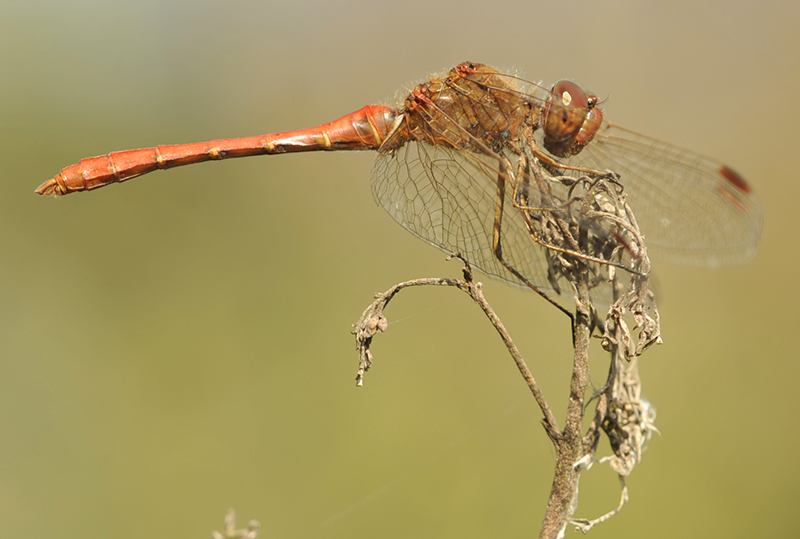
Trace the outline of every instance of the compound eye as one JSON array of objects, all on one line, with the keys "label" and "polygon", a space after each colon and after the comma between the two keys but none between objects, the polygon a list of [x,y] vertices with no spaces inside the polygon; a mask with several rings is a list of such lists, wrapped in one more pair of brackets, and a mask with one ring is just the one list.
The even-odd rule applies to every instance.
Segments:
[{"label": "compound eye", "polygon": [[576,136],[584,122],[589,106],[589,100],[585,92],[576,83],[566,80],[561,80],[554,85],[550,98],[544,107],[543,116],[544,129],[546,138],[555,143],[569,141]]}]

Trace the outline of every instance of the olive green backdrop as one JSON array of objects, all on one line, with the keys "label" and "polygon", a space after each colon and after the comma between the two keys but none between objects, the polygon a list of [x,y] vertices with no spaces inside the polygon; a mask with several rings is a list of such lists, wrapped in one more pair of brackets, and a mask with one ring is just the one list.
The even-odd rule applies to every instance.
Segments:
[{"label": "olive green backdrop", "polygon": [[[604,98],[606,117],[629,128],[717,157],[747,176],[764,202],[765,224],[759,256],[746,266],[714,270],[657,265],[665,342],[640,362],[645,394],[657,408],[660,431],[629,481],[631,501],[620,516],[590,532],[592,537],[787,537],[797,532],[791,509],[800,503],[798,447],[798,284],[800,8],[796,2],[534,2],[259,2],[223,1],[49,2],[5,0],[0,12],[0,536],[73,538],[208,537],[233,505],[241,521],[261,519],[265,538],[528,538],[538,533],[555,461],[528,390],[492,329],[467,297],[450,289],[408,290],[389,306],[390,331],[375,341],[376,364],[360,390],[353,386],[357,360],[350,328],[374,293],[410,277],[460,275],[460,267],[404,231],[372,201],[369,182],[372,157],[369,153],[298,154],[196,165],[57,200],[34,196],[33,188],[79,158],[130,148],[294,129],[329,121],[369,103],[392,103],[416,82],[468,59],[510,69],[549,83],[569,77]],[[487,295],[508,325],[552,404],[563,415],[570,365],[568,321],[535,295],[483,278]],[[618,482],[605,465],[584,474],[578,516],[595,517],[618,503]],[[601,381],[605,358],[594,354],[594,379]]]}]

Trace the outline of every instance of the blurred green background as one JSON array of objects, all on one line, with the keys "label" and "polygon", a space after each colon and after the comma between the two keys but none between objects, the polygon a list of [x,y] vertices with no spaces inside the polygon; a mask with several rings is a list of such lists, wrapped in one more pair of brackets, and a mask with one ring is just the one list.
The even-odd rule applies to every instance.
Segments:
[{"label": "blurred green background", "polygon": [[[0,366],[0,535],[34,537],[208,537],[233,505],[241,523],[261,519],[265,538],[349,538],[530,537],[538,534],[555,460],[530,394],[493,330],[466,296],[448,288],[406,291],[389,306],[390,330],[373,344],[377,360],[362,389],[353,387],[357,359],[350,327],[376,292],[411,277],[460,275],[460,267],[397,226],[372,200],[369,184],[372,154],[302,154],[197,165],[58,200],[35,197],[33,188],[79,158],[130,148],[295,129],[329,121],[369,103],[394,103],[412,84],[467,59],[521,72],[546,83],[569,77],[602,97],[607,118],[624,126],[720,158],[749,178],[763,201],[766,221],[758,258],[745,266],[714,270],[657,265],[665,345],[648,352],[640,363],[645,394],[658,409],[658,436],[628,481],[632,500],[619,516],[591,531],[591,537],[789,537],[797,528],[787,509],[800,503],[798,444],[798,358],[794,312],[798,302],[798,126],[800,122],[800,5],[796,2],[490,2],[275,2],[142,0],[131,2],[5,0],[0,11]],[[568,322],[535,295],[484,278],[488,298],[503,317],[560,418],[564,410],[571,358]],[[619,484],[606,465],[584,474],[578,517],[595,517],[617,505]],[[601,382],[605,358],[595,353],[593,377]]]}]

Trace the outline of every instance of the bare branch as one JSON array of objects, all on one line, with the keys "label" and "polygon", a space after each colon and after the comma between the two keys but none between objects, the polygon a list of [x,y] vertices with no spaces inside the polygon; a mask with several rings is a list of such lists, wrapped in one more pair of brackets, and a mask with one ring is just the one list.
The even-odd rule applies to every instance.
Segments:
[{"label": "bare branch", "polygon": [[[383,310],[399,291],[412,286],[451,286],[466,292],[482,310],[498,332],[544,415],[542,422],[556,450],[556,465],[553,483],[539,538],[544,539],[562,538],[570,522],[584,532],[617,514],[629,498],[624,479],[641,460],[643,452],[655,428],[655,409],[642,396],[636,358],[653,344],[661,342],[658,310],[648,282],[650,264],[645,244],[622,187],[613,173],[597,176],[553,176],[531,156],[529,169],[544,194],[533,207],[523,192],[515,196],[515,208],[521,212],[533,240],[543,248],[549,267],[547,278],[553,289],[563,293],[565,286],[571,287],[575,312],[573,326],[573,368],[563,431],[559,426],[543,394],[502,322],[483,296],[481,284],[473,281],[470,265],[460,256],[465,265],[463,279],[428,278],[403,282],[376,296],[375,300],[364,312],[354,328],[359,354],[357,385],[362,385],[364,375],[374,360],[370,347],[374,336],[389,327]],[[577,508],[580,474],[596,462],[607,463],[618,473],[622,486],[621,500],[617,508],[595,519],[573,518]],[[582,434],[582,423],[587,404],[587,390],[590,384],[589,353],[591,337],[596,328],[602,332],[601,344],[611,357],[606,384],[588,399],[597,402],[593,418],[586,432]],[[608,436],[614,454],[597,460],[595,456],[602,432]],[[595,306],[610,305],[604,322],[600,321]]]},{"label": "bare branch", "polygon": [[352,333],[355,335],[359,354],[359,366],[356,379],[357,386],[363,386],[363,376],[373,364],[373,356],[370,348],[374,335],[387,329],[388,323],[384,315],[384,310],[393,297],[400,291],[406,288],[416,286],[449,286],[457,288],[470,296],[488,318],[500,336],[532,393],[544,416],[543,423],[551,439],[559,435],[558,423],[537,383],[504,325],[484,296],[482,283],[473,281],[471,266],[456,253],[453,257],[460,258],[464,263],[464,279],[426,278],[412,280],[399,283],[382,293],[377,294],[374,302],[363,312]]}]

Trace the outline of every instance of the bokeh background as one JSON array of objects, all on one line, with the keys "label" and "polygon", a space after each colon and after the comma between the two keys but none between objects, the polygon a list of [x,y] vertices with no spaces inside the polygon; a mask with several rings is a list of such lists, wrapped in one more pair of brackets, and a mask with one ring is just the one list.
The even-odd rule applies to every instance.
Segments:
[{"label": "bokeh background", "polygon": [[[759,257],[745,266],[715,270],[657,265],[665,343],[641,359],[644,393],[658,409],[658,436],[629,480],[632,500],[619,516],[591,531],[592,537],[789,537],[797,527],[787,510],[800,504],[797,320],[798,293],[798,125],[800,121],[800,5],[796,2],[536,2],[200,1],[138,0],[134,2],[5,0],[0,11],[0,531],[3,537],[209,537],[232,505],[241,523],[259,518],[266,538],[532,537],[538,533],[555,461],[533,400],[493,330],[467,297],[451,289],[421,289],[402,293],[389,308],[390,330],[375,341],[376,364],[360,390],[353,387],[357,360],[350,328],[374,294],[401,280],[426,276],[458,276],[461,268],[396,225],[371,199],[371,154],[327,153],[254,158],[196,165],[57,200],[36,197],[34,187],[81,158],[121,149],[287,130],[326,122],[369,103],[391,103],[414,83],[467,59],[513,69],[546,83],[569,77],[604,98],[606,116],[619,124],[719,158],[750,179],[764,204],[765,224]],[[562,417],[570,368],[568,321],[534,295],[484,278],[488,297],[508,325],[548,397]],[[607,466],[599,466],[584,475],[578,516],[594,517],[617,505],[619,485]],[[602,381],[604,358],[595,351],[593,377]]]}]

